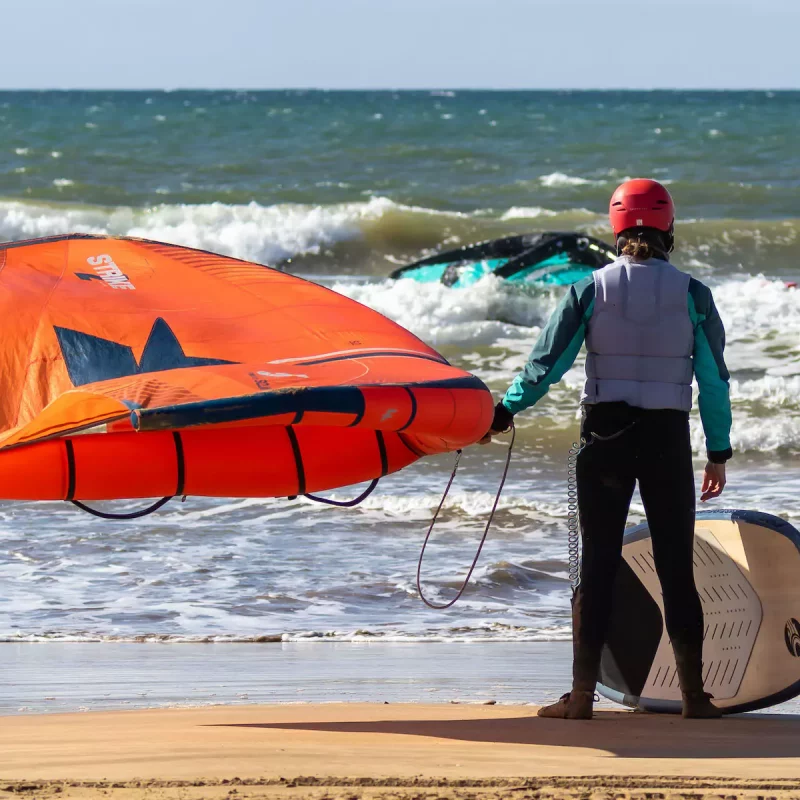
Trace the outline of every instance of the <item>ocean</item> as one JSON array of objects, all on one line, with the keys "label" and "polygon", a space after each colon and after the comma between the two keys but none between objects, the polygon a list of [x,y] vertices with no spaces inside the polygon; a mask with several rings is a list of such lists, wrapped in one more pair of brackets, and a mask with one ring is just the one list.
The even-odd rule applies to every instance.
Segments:
[{"label": "ocean", "polygon": [[[386,279],[394,267],[444,248],[503,235],[548,230],[580,230],[611,240],[605,212],[611,191],[626,177],[652,176],[668,184],[678,207],[676,264],[711,285],[727,331],[734,420],[729,486],[715,506],[765,510],[800,525],[800,398],[800,291],[786,285],[800,279],[800,147],[800,92],[14,92],[0,93],[0,240],[14,240],[76,231],[138,236],[198,247],[263,263],[317,280],[391,317],[485,381],[499,397],[516,374],[563,289],[509,287],[491,278],[465,290]],[[569,639],[566,456],[577,432],[582,358],[545,400],[521,416],[509,479],[473,582],[462,600],[446,613],[424,607],[414,584],[421,540],[452,468],[453,456],[426,459],[385,480],[359,508],[337,510],[298,500],[215,500],[190,497],[138,522],[110,523],[86,516],[67,504],[2,503],[0,515],[0,641],[290,642],[536,642]],[[430,596],[442,602],[458,588],[477,544],[502,471],[508,439],[499,438],[490,446],[469,448],[426,557],[422,578]],[[703,464],[703,437],[695,411],[692,426],[698,474]],[[332,493],[341,500],[359,493],[355,486]],[[631,523],[642,519],[642,505],[635,499]]]}]

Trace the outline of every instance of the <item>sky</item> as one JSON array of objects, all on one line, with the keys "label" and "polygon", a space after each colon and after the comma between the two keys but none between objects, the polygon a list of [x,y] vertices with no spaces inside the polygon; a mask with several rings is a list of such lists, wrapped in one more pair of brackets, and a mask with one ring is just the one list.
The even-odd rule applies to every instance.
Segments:
[{"label": "sky", "polygon": [[0,0],[3,13],[0,89],[287,88],[359,89],[365,88],[588,89],[731,88],[800,89],[800,0],[438,0]]}]

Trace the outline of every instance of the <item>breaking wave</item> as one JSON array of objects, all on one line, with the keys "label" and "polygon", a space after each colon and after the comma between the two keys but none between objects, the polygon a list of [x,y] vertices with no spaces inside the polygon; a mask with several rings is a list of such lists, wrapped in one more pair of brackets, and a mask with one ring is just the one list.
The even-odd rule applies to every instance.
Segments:
[{"label": "breaking wave", "polygon": [[[585,208],[553,209],[537,206],[515,206],[505,209],[482,209],[467,213],[400,204],[382,196],[362,201],[328,205],[281,204],[266,206],[253,202],[246,204],[164,204],[143,208],[40,203],[0,200],[0,239],[16,240],[74,232],[132,236],[148,238],[209,250],[257,262],[323,274],[388,274],[397,264],[406,263],[438,250],[476,241],[530,231],[578,229],[610,239],[606,218]],[[760,272],[797,275],[800,258],[800,220],[692,220],[679,223],[679,261],[701,272],[720,269],[747,274]]]}]

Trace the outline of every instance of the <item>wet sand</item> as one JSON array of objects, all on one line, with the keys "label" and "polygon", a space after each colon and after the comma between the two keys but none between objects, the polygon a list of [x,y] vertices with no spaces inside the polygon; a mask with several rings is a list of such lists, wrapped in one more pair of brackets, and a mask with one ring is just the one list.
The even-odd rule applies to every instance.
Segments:
[{"label": "wet sand", "polygon": [[[5,715],[104,711],[216,705],[262,705],[341,702],[446,704],[452,701],[479,703],[493,700],[504,705],[552,702],[568,687],[571,673],[571,642],[336,642],[313,640],[308,642],[231,644],[100,642],[1,643],[0,653],[0,722]],[[800,698],[769,708],[767,712],[800,714]],[[605,699],[598,706],[605,709],[621,708]]]},{"label": "wet sand", "polygon": [[800,717],[792,715],[744,715],[717,721],[687,721],[667,716],[600,711],[593,721],[568,722],[535,718],[535,707],[494,705],[332,704],[220,707],[20,716],[0,718],[0,791],[36,796],[159,798],[273,797],[357,798],[609,797],[618,800],[641,797],[800,797]]},{"label": "wet sand", "polygon": [[223,643],[45,642],[0,644],[0,715],[123,710],[182,706],[275,704],[305,702],[432,703],[496,701],[511,704],[549,701],[560,694],[571,672],[571,642],[339,642],[312,640],[307,642]]}]

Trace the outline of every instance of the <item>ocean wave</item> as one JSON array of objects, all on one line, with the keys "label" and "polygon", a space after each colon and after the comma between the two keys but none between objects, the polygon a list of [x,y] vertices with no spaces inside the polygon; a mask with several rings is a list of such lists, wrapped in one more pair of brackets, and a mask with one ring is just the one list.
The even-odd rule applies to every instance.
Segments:
[{"label": "ocean wave", "polygon": [[505,286],[501,280],[489,275],[473,286],[462,290],[452,290],[440,283],[420,284],[408,278],[394,282],[364,283],[337,282],[333,286],[334,290],[362,303],[394,320],[434,346],[449,344],[466,346],[489,345],[500,339],[528,339],[531,334],[530,327],[543,324],[556,301],[554,293],[547,290],[537,293],[518,292]]},{"label": "ocean wave", "polygon": [[457,643],[547,642],[556,641],[569,641],[571,637],[571,624],[546,624],[539,628],[516,626],[500,623],[488,623],[480,626],[463,625],[456,628],[419,632],[396,630],[392,631],[361,629],[347,631],[329,630],[304,630],[265,635],[214,634],[209,635],[157,634],[123,635],[63,632],[35,633],[21,633],[17,635],[0,635],[0,643],[40,643],[49,642],[74,643],[188,644],[242,644],[318,643],[323,644],[345,643],[360,644],[371,642],[400,643],[424,643],[428,642]]},{"label": "ocean wave", "polygon": [[800,449],[800,420],[786,417],[782,415],[777,415],[764,419],[756,419],[741,415],[733,427],[731,439],[734,450],[741,453],[776,453],[780,452],[797,453]]},{"label": "ocean wave", "polygon": [[[294,518],[301,508],[303,514],[315,513],[323,516],[331,514],[329,507],[299,496],[295,501],[288,501],[284,498],[249,498],[232,502],[217,501],[211,506],[195,510],[181,508],[172,512],[161,512],[159,519],[160,524],[174,524],[213,527],[236,513],[238,525],[258,526],[265,523],[274,524],[281,520]],[[393,488],[390,492],[375,491],[349,513],[364,515],[374,521],[379,518],[384,520],[401,519],[406,522],[428,521],[441,500],[441,491],[399,491]],[[503,493],[496,507],[498,515],[506,511],[521,512],[550,520],[564,519],[568,511],[566,502],[553,502],[522,494],[513,489]],[[462,520],[478,520],[481,524],[492,508],[496,498],[494,492],[474,490],[453,491],[448,494],[446,509],[448,515],[459,515]],[[340,501],[349,500],[362,489],[359,485],[324,493],[326,498]],[[10,552],[11,556],[20,560],[29,560],[24,554]],[[128,510],[126,505],[119,510]]]},{"label": "ocean wave", "polygon": [[758,405],[766,410],[789,409],[800,409],[800,375],[794,374],[786,378],[782,375],[768,374],[761,378],[753,380],[731,380],[731,399],[733,403],[744,402]]},{"label": "ocean wave", "polygon": [[783,281],[760,274],[722,282],[713,287],[714,297],[724,323],[729,331],[728,342],[750,341],[755,337],[764,337],[767,333],[774,334],[786,331],[792,334],[792,339],[796,344],[800,326],[800,291],[790,287]]},{"label": "ocean wave", "polygon": [[17,202],[0,202],[0,235],[8,241],[74,232],[134,236],[153,239],[217,252],[263,263],[276,263],[300,254],[319,252],[323,248],[340,241],[361,237],[365,223],[379,218],[397,206],[389,200],[374,198],[367,202],[327,206],[282,205],[265,207],[253,202],[247,205],[228,205],[221,203],[198,205],[162,205],[144,209],[34,205]]},{"label": "ocean wave", "polygon": [[477,568],[474,574],[474,583],[479,586],[510,587],[527,589],[547,583],[557,584],[557,588],[561,589],[561,584],[568,582],[567,571],[567,563],[559,564],[560,569],[554,573],[537,568],[536,562],[524,562],[518,563],[503,561]]},{"label": "ocean wave", "polygon": [[[262,263],[280,265],[294,259],[289,269],[325,273],[387,274],[393,265],[406,263],[439,250],[486,239],[539,230],[582,230],[611,240],[606,215],[581,207],[557,210],[535,205],[464,212],[401,204],[385,197],[372,196],[364,201],[325,205],[282,204],[267,206],[257,204],[161,204],[145,208],[78,205],[0,200],[0,239],[17,240],[75,232],[142,237],[195,247]],[[800,220],[690,220],[681,222],[677,259],[703,270],[746,268],[747,273],[797,270],[800,259]],[[66,179],[57,178],[62,189]]]},{"label": "ocean wave", "polygon": [[[800,421],[784,414],[777,414],[767,417],[755,417],[734,407],[733,412],[733,424],[731,434],[731,443],[735,453],[746,454],[793,454],[800,451]],[[692,443],[695,454],[701,456],[706,453],[705,435],[700,424],[692,426]]]},{"label": "ocean wave", "polygon": [[604,180],[596,180],[584,178],[577,176],[571,176],[561,172],[555,172],[538,177],[539,182],[544,186],[548,188],[567,187],[594,185],[604,185],[610,181]]},{"label": "ocean wave", "polygon": [[[148,238],[212,251],[265,264],[278,264],[294,257],[319,254],[339,243],[358,240],[387,253],[395,239],[401,247],[410,240],[432,246],[441,242],[448,225],[481,217],[481,213],[469,214],[403,205],[383,197],[373,197],[365,201],[324,206],[293,204],[263,206],[255,202],[244,205],[217,203],[193,205],[183,204],[163,204],[146,208],[89,206],[62,204],[38,204],[0,200],[0,238],[10,241],[76,232]],[[57,186],[66,186],[65,179],[58,179]]]},{"label": "ocean wave", "polygon": [[531,207],[520,207],[514,206],[507,211],[501,216],[501,220],[524,219],[533,219],[541,217],[553,217],[557,216],[558,212],[545,208],[537,206]]},{"label": "ocean wave", "polygon": [[[412,495],[392,494],[373,494],[359,505],[359,509],[367,513],[378,511],[388,516],[402,517],[407,520],[420,519],[430,519],[430,512],[436,509],[441,499],[441,493],[432,492]],[[505,492],[496,506],[499,513],[505,510],[539,514],[552,519],[565,519],[568,511],[566,502],[561,503],[538,500],[534,497],[509,492]],[[447,513],[458,511],[468,518],[483,517],[490,512],[496,499],[494,492],[474,490],[466,492],[452,492],[447,496]]]}]

